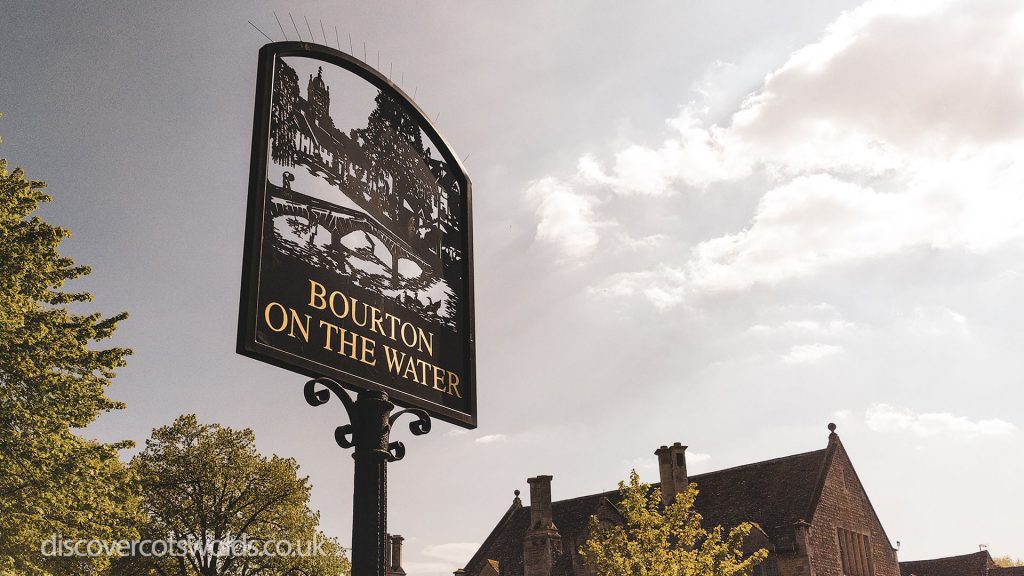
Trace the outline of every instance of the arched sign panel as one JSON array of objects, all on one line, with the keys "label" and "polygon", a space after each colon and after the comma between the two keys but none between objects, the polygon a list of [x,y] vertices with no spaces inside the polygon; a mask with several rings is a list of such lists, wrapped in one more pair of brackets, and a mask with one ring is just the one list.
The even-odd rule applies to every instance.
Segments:
[{"label": "arched sign panel", "polygon": [[401,89],[364,63],[334,49],[300,42],[266,44],[260,52],[238,343],[238,352],[306,375],[333,377],[354,390],[380,389],[399,404],[424,408],[438,418],[468,427],[476,427],[470,182],[460,162],[424,114]]}]

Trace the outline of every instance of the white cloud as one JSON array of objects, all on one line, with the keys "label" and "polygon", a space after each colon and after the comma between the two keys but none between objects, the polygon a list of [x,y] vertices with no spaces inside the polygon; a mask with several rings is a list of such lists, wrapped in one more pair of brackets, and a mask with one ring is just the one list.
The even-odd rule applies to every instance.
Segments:
[{"label": "white cloud", "polygon": [[711,459],[711,455],[709,454],[697,452],[687,451],[686,456],[687,464],[704,463]]},{"label": "white cloud", "polygon": [[465,429],[459,428],[454,428],[444,433],[444,437],[456,437],[465,435],[469,433],[469,431]]},{"label": "white cloud", "polygon": [[508,436],[504,434],[491,434],[482,436],[475,439],[475,442],[481,444],[487,444],[500,442],[504,442],[508,441]]},{"label": "white cloud", "polygon": [[643,471],[656,471],[658,467],[657,459],[653,457],[638,457],[633,459],[622,461],[626,468],[640,472]]},{"label": "white cloud", "polygon": [[799,177],[766,193],[760,202],[752,224],[743,231],[702,242],[694,249],[688,267],[688,281],[695,290],[731,290],[744,289],[759,283],[773,284],[787,279],[809,275],[824,265],[870,257],[905,246],[912,232],[900,224],[902,215],[909,212],[902,206],[902,196],[880,194],[823,174]]},{"label": "white cloud", "polygon": [[786,354],[781,357],[782,361],[787,364],[799,365],[814,364],[826,358],[836,355],[844,351],[841,346],[820,343],[793,345]]},{"label": "white cloud", "polygon": [[614,234],[615,244],[617,247],[632,250],[656,248],[669,238],[663,234],[653,234],[639,238],[635,238],[620,229]]},{"label": "white cloud", "polygon": [[906,321],[906,326],[911,332],[928,336],[963,335],[970,335],[970,328],[968,320],[963,314],[944,306],[918,306],[913,309],[912,313]]},{"label": "white cloud", "polygon": [[[883,192],[826,174],[799,176],[764,194],[751,224],[743,231],[701,242],[694,250],[687,265],[687,280],[693,290],[734,290],[808,276],[828,266],[901,253],[915,248],[952,249],[985,252],[1020,237],[1024,229],[1024,197],[1017,193],[1024,184],[1024,163],[991,149],[986,157],[969,158],[958,164],[955,158],[919,166],[920,172],[904,174],[903,193]],[[1014,154],[1024,154],[1023,144]]]},{"label": "white cloud", "polygon": [[595,206],[598,201],[596,197],[576,191],[572,186],[558,179],[549,177],[531,183],[526,192],[527,198],[534,206],[537,219],[536,240],[553,248],[562,259],[578,259],[587,256],[598,245],[599,237],[598,229],[603,225],[596,219]]},{"label": "white cloud", "polygon": [[637,238],[632,236],[613,218],[604,218],[599,215],[599,207],[605,202],[594,186],[611,184],[611,180],[601,173],[600,167],[591,156],[584,156],[579,160],[576,175],[568,179],[549,177],[532,182],[526,190],[527,201],[533,206],[537,220],[535,239],[539,244],[545,245],[554,250],[560,260],[565,261],[573,260],[580,261],[591,255],[601,241],[604,229],[613,241],[609,245],[615,251],[657,248],[668,237],[663,234],[653,234]]},{"label": "white cloud", "polygon": [[875,404],[866,411],[865,422],[869,429],[878,432],[908,432],[919,438],[928,438],[940,436],[951,436],[964,439],[1005,436],[1015,433],[1018,429],[1014,424],[998,419],[971,420],[966,417],[954,415],[948,412],[938,413],[917,413],[908,409],[901,409],[885,404]]},{"label": "white cloud", "polygon": [[701,119],[706,109],[689,105],[682,110],[680,116],[665,121],[674,133],[673,137],[665,140],[656,148],[632,144],[616,153],[611,175],[606,173],[594,157],[586,157],[586,172],[589,182],[608,185],[615,193],[624,196],[666,196],[675,194],[677,185],[685,185],[702,187],[715,182],[749,174],[751,166],[738,158],[725,152],[731,147],[724,142],[729,136],[728,131],[718,126],[704,127]]},{"label": "white cloud", "polygon": [[843,410],[838,410],[833,413],[833,417],[836,421],[840,421],[840,422],[849,420],[852,416],[852,411],[847,409],[841,409]]},{"label": "white cloud", "polygon": [[615,274],[596,286],[592,286],[588,291],[592,294],[605,297],[624,297],[636,295],[642,295],[656,307],[660,309],[669,309],[679,304],[684,300],[685,292],[686,271],[680,269],[667,266],[663,266],[657,269],[646,271]]},{"label": "white cloud", "polygon": [[594,286],[597,294],[642,296],[661,309],[671,308],[696,295],[807,278],[826,268],[923,249],[984,253],[1024,238],[1024,104],[1024,5],[1012,0],[942,2],[871,0],[833,22],[821,40],[797,50],[722,124],[707,124],[697,106],[690,106],[669,122],[675,132],[658,146],[628,145],[615,155],[608,174],[589,156],[579,170],[591,185],[602,185],[621,195],[666,196],[681,186],[704,187],[717,182],[770,183],[747,227],[697,243],[682,263],[617,274]]},{"label": "white cloud", "polygon": [[758,335],[797,335],[806,334],[828,336],[844,334],[856,328],[856,323],[841,319],[834,319],[825,321],[806,319],[804,320],[789,320],[774,325],[761,323],[752,325],[747,329],[747,333]]}]

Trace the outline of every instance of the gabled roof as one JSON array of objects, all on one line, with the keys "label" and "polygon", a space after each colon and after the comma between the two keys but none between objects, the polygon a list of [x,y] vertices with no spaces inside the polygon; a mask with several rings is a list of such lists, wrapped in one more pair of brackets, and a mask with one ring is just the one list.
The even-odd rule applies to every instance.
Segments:
[{"label": "gabled roof", "polygon": [[[697,484],[699,491],[694,507],[704,518],[704,527],[722,526],[729,528],[746,521],[756,522],[777,548],[791,548],[794,544],[794,524],[801,520],[809,520],[834,446],[830,443],[829,448],[692,476],[688,480]],[[467,575],[476,575],[486,560],[498,560],[504,574],[523,574],[523,538],[529,526],[531,508],[520,506],[518,498],[466,566]],[[618,490],[552,502],[553,521],[565,542],[581,544],[590,516],[598,512],[603,504],[615,505],[622,499]],[[569,561],[569,555],[565,554],[562,560]],[[661,486],[656,483],[651,486],[657,489]]]},{"label": "gabled roof", "polygon": [[[512,504],[492,531],[465,567],[468,574],[478,574],[484,563],[494,560],[498,562],[501,569],[507,571],[510,565],[507,563],[511,557],[516,556],[511,550],[507,550],[509,542],[515,539],[510,536],[517,533],[520,535],[518,541],[520,543],[530,516],[528,509],[522,507],[518,489]],[[486,558],[483,554],[485,550],[494,550]],[[521,570],[521,547],[518,556]],[[524,525],[517,531],[519,523]],[[527,510],[524,517],[523,510]]]},{"label": "gabled roof", "polygon": [[826,448],[815,451],[690,477],[690,481],[697,483],[699,492],[694,507],[704,518],[704,527],[718,526],[731,527],[746,521],[757,523],[777,548],[791,548],[794,544],[794,525],[800,520],[810,520],[816,495],[820,490],[830,450]]},{"label": "gabled roof", "polygon": [[995,565],[988,551],[982,551],[970,554],[927,560],[900,562],[901,576],[988,576],[990,567],[994,569]]},{"label": "gabled roof", "polygon": [[[490,560],[497,560],[503,574],[522,574],[524,570],[523,563],[523,538],[529,528],[531,515],[529,507],[522,507],[517,497],[509,510],[466,565],[466,574],[475,576],[483,565]],[[612,505],[621,499],[619,492],[618,490],[553,502],[552,507],[553,521],[564,541],[582,543],[577,537],[583,533],[591,516],[598,512],[602,504]],[[570,555],[566,554],[561,557],[562,562],[571,563]]]}]

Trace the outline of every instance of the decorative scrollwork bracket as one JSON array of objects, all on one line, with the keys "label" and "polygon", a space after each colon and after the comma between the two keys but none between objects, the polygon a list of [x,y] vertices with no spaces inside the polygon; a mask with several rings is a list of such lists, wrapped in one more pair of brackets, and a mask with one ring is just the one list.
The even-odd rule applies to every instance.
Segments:
[{"label": "decorative scrollwork bracket", "polygon": [[[389,426],[394,424],[400,416],[407,413],[416,416],[416,419],[409,423],[410,432],[414,435],[418,436],[427,434],[431,429],[431,421],[430,417],[424,410],[417,408],[410,408],[401,410],[390,415],[388,422]],[[401,460],[405,455],[406,450],[404,444],[400,441],[388,442],[389,460],[391,462]]]},{"label": "decorative scrollwork bracket", "polygon": [[304,388],[304,395],[308,404],[315,407],[328,403],[332,394],[340,400],[348,415],[350,423],[336,427],[334,434],[336,443],[343,448],[355,448],[354,457],[366,452],[372,453],[383,458],[387,462],[394,462],[404,458],[406,451],[404,444],[400,441],[390,441],[389,436],[392,425],[404,414],[413,415],[417,418],[409,423],[410,432],[415,436],[426,435],[431,429],[431,418],[427,412],[418,408],[410,408],[391,413],[394,406],[385,393],[378,391],[368,391],[360,392],[354,401],[341,384],[329,378],[321,377],[308,381]]}]

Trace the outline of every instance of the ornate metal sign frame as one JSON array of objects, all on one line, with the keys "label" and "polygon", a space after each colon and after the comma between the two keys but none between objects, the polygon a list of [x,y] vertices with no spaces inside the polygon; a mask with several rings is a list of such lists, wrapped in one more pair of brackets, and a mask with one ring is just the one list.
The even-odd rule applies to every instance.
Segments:
[{"label": "ornate metal sign frame", "polygon": [[[357,392],[382,391],[397,404],[412,408],[419,408],[440,419],[467,428],[476,428],[477,421],[472,236],[472,185],[462,163],[428,117],[402,89],[376,70],[354,57],[328,47],[302,42],[279,42],[266,45],[260,50],[256,91],[246,229],[236,350],[240,354],[314,378],[326,377],[338,380],[343,386]],[[461,283],[451,289],[464,299],[462,321],[454,332],[459,340],[458,353],[464,360],[463,373],[458,376],[462,405],[458,408],[433,401],[407,389],[403,390],[384,382],[353,373],[260,341],[257,332],[260,316],[260,278],[265,249],[264,231],[267,224],[268,163],[275,67],[282,57],[308,58],[338,67],[364,80],[405,109],[445,162],[446,177],[456,179],[462,192],[451,218],[458,223],[461,236]],[[291,174],[285,171],[283,187],[274,188],[290,191],[287,179]],[[442,242],[436,249],[437,258],[444,249]],[[439,302],[432,302],[427,298],[435,311]],[[395,271],[398,265],[397,257],[393,255]],[[424,381],[431,376],[427,370]]]}]

